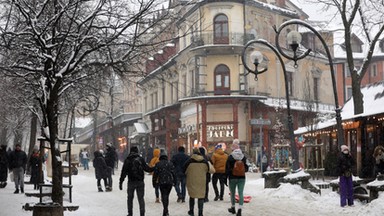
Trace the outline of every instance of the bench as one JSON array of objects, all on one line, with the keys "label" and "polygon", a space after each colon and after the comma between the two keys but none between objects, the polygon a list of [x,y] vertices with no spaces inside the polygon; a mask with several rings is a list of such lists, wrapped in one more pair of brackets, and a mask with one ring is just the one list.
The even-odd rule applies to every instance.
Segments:
[{"label": "bench", "polygon": [[384,191],[384,175],[382,176],[378,176],[378,178],[377,179],[373,181],[368,183],[367,186],[368,191],[369,189],[369,194],[370,200],[377,199],[379,194],[379,192]]},{"label": "bench", "polygon": [[[63,184],[62,187],[64,188],[68,188],[69,190],[69,200],[71,204],[72,202],[72,187],[74,186],[67,184]],[[40,194],[44,194],[42,190],[43,187],[52,187],[52,184],[39,184]],[[42,197],[44,196],[40,195],[40,203],[42,203]]]}]

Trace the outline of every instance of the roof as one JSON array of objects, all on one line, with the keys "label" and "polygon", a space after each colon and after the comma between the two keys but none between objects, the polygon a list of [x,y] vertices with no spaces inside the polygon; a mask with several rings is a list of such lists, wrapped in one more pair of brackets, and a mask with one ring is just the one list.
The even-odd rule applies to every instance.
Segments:
[{"label": "roof", "polygon": [[[360,114],[355,115],[354,111],[353,96],[346,102],[341,111],[341,116],[343,121],[348,120],[354,119],[354,118],[371,116],[379,114],[384,113],[384,81],[374,83],[362,88],[361,91],[363,95],[364,105],[364,112]],[[322,129],[336,125],[336,120],[334,118],[329,120],[319,123],[314,126],[317,130]],[[295,130],[295,134],[300,134],[304,133],[308,131],[308,127],[302,127]]]}]

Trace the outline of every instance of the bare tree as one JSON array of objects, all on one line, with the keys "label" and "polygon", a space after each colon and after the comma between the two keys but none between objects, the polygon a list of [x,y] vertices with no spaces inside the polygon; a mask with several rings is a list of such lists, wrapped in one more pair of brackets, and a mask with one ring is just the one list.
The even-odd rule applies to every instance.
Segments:
[{"label": "bare tree", "polygon": [[[24,101],[32,111],[36,113],[42,126],[42,136],[48,140],[52,157],[52,201],[62,205],[63,201],[61,159],[58,144],[59,135],[58,121],[63,104],[64,94],[80,84],[84,85],[89,80],[100,78],[108,67],[114,67],[119,74],[143,73],[134,66],[135,60],[140,54],[140,49],[149,45],[143,43],[142,36],[150,31],[156,22],[147,22],[160,10],[159,1],[151,0],[129,0],[125,1],[113,0],[54,0],[50,1],[42,0],[4,0],[0,19],[0,52],[1,58],[0,69],[9,77],[18,82],[31,97]],[[32,106],[34,100],[38,100],[38,109]]]},{"label": "bare tree", "polygon": [[[325,10],[336,8],[337,12],[335,18],[340,17],[344,29],[345,49],[348,68],[351,74],[352,84],[352,93],[354,101],[354,114],[364,113],[363,96],[361,92],[361,82],[364,76],[367,72],[373,56],[376,45],[380,40],[384,30],[384,16],[382,12],[384,9],[384,1],[370,0],[309,0],[310,2],[323,4]],[[354,58],[352,46],[352,33],[356,34],[366,42],[367,47],[364,53],[363,61],[361,67],[357,69],[356,59]]]}]

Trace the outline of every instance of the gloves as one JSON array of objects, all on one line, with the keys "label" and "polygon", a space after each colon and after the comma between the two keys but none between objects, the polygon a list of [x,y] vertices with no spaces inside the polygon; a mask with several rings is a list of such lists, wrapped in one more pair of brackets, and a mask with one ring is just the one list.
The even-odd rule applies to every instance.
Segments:
[{"label": "gloves", "polygon": [[122,182],[120,182],[119,185],[119,189],[122,190],[123,190]]}]

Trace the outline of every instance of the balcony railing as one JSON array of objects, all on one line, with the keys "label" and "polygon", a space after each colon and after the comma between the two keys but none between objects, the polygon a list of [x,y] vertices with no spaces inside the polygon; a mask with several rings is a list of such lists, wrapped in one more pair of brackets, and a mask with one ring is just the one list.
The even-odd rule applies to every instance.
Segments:
[{"label": "balcony railing", "polygon": [[192,36],[191,38],[192,46],[195,47],[201,46],[216,45],[242,45],[246,44],[249,40],[254,39],[254,35],[234,32],[230,32],[227,36],[215,36],[213,32],[209,32],[207,33],[203,33],[197,36]]}]

